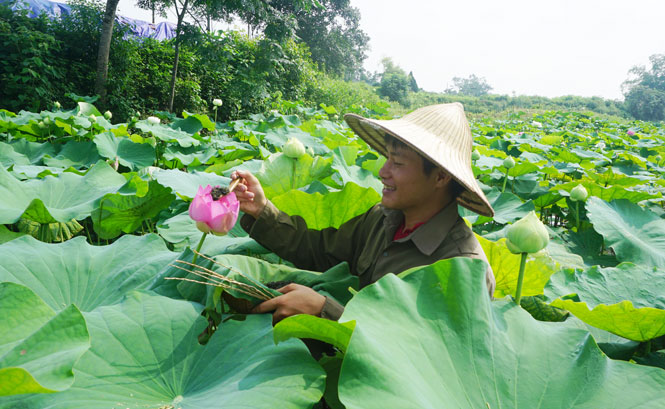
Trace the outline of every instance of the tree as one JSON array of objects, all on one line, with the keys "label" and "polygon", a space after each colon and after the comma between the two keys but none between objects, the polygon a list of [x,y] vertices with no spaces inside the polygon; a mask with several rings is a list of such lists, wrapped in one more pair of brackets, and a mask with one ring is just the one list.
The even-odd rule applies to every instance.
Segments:
[{"label": "tree", "polygon": [[95,87],[95,91],[101,98],[101,105],[106,106],[106,84],[108,73],[108,64],[110,51],[110,47],[113,31],[113,27],[117,6],[120,0],[107,0],[102,23],[102,29],[100,38],[100,42],[98,50],[97,65]]},{"label": "tree", "polygon": [[360,29],[360,14],[358,9],[351,6],[349,0],[321,0],[322,7],[314,7],[308,12],[300,11],[293,9],[293,2],[288,0],[277,0],[273,2],[275,8],[287,13],[292,13],[295,17],[297,25],[295,32],[296,36],[309,46],[312,60],[323,70],[339,76],[347,80],[358,80],[361,76],[362,65],[367,56],[369,38],[365,32]]},{"label": "tree", "polygon": [[467,78],[455,77],[452,79],[453,83],[452,87],[447,88],[444,92],[450,94],[455,94],[480,97],[479,96],[487,95],[493,88],[486,82],[485,78],[477,77],[474,73]]},{"label": "tree", "polygon": [[410,90],[414,92],[418,92],[420,90],[416,81],[413,75],[413,73],[411,70],[408,75],[409,86]]},{"label": "tree", "polygon": [[399,102],[403,105],[408,105],[407,97],[409,89],[409,80],[405,72],[389,58],[384,58],[382,62],[384,69],[378,91],[379,95],[386,97],[390,100]]},{"label": "tree", "polygon": [[142,9],[151,11],[152,15],[152,24],[155,24],[156,21],[155,16],[158,15],[161,17],[166,17],[166,11],[167,5],[164,1],[156,0],[137,0],[136,6]]},{"label": "tree", "polygon": [[627,111],[637,119],[646,120],[657,121],[665,119],[665,54],[656,54],[649,57],[652,68],[648,69],[644,66],[634,66],[629,72],[630,77],[622,84],[623,91],[625,98],[625,103]]}]

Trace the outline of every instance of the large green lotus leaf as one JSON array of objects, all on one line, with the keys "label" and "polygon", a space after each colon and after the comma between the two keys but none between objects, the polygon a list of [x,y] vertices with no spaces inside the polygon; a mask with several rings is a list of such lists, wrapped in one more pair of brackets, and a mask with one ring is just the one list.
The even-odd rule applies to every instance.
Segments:
[{"label": "large green lotus leaf", "polygon": [[308,194],[301,191],[292,191],[272,198],[273,203],[281,210],[290,215],[299,215],[307,222],[308,228],[319,230],[329,227],[338,227],[346,221],[364,212],[381,200],[381,196],[373,189],[360,187],[353,183],[349,183],[344,186],[343,190],[323,195],[319,193]]},{"label": "large green lotus leaf", "polygon": [[322,181],[336,188],[341,188],[348,183],[354,183],[362,187],[372,188],[379,194],[382,192],[383,186],[382,182],[374,176],[372,172],[354,164],[349,164],[346,155],[350,151],[355,153],[357,149],[349,147],[339,147],[334,149],[333,156],[332,169],[337,171]]},{"label": "large green lotus leaf", "polygon": [[586,204],[587,214],[596,231],[604,237],[606,245],[613,248],[618,260],[646,264],[665,268],[665,221],[652,212],[626,200],[619,200],[609,203],[594,197],[588,199]]},{"label": "large green lotus leaf", "polygon": [[551,190],[556,191],[565,191],[569,192],[580,183],[587,189],[589,196],[594,196],[608,202],[615,200],[624,199],[634,203],[637,203],[643,200],[661,197],[661,194],[654,194],[643,191],[638,191],[627,189],[621,186],[615,186],[603,187],[594,182],[587,181],[579,182],[571,182],[554,186]]},{"label": "large green lotus leaf", "polygon": [[274,345],[270,315],[250,315],[243,321],[228,321],[223,323],[205,346],[199,344],[197,337],[206,326],[206,320],[200,316],[201,306],[190,302],[175,300],[160,296],[134,292],[121,304],[99,308],[85,315],[92,338],[92,347],[75,366],[76,380],[70,390],[47,397],[31,396],[20,400],[0,399],[0,408],[13,408],[38,409],[48,407],[53,409],[166,408],[194,409],[213,408],[272,408],[296,409],[312,407],[322,396],[324,385],[324,373],[303,344],[295,340]]},{"label": "large green lotus leaf", "polygon": [[8,168],[13,165],[29,165],[30,161],[28,157],[20,153],[15,151],[12,145],[2,142],[0,142],[0,165]]},{"label": "large green lotus leaf", "polygon": [[326,177],[332,173],[331,164],[332,158],[312,157],[306,154],[296,160],[287,156],[282,153],[277,153],[272,155],[262,162],[260,171],[256,175],[263,187],[266,195],[270,200],[273,197],[308,185],[314,181],[322,179]]},{"label": "large green lotus leaf", "polygon": [[217,154],[218,150],[209,146],[204,148],[198,147],[194,147],[182,148],[178,146],[168,146],[165,150],[163,157],[166,161],[178,160],[185,166],[198,166],[209,162],[209,160]]},{"label": "large green lotus leaf", "polygon": [[132,233],[138,229],[146,219],[151,219],[158,215],[161,210],[168,208],[175,199],[175,195],[171,193],[171,189],[163,186],[157,181],[153,180],[149,182],[148,194],[142,195],[120,192],[106,195],[99,203],[99,207],[91,213],[94,229],[100,238],[107,239],[115,238],[122,233]]},{"label": "large green lotus leaf", "polygon": [[199,172],[196,171],[189,173],[175,169],[173,170],[162,170],[154,174],[155,179],[162,185],[170,188],[181,197],[194,198],[200,185],[204,187],[208,185],[215,186],[229,186],[230,179],[213,173]]},{"label": "large green lotus leaf", "polygon": [[57,177],[47,176],[42,180],[32,180],[20,182],[0,166],[0,197],[4,197],[0,204],[0,223],[7,224],[16,222],[25,213],[24,217],[42,223],[67,222],[73,219],[82,219],[88,216],[105,194],[116,191],[127,182],[124,177],[116,172],[107,164],[100,161],[83,176],[68,172],[63,173]]},{"label": "large green lotus leaf", "polygon": [[26,156],[29,160],[31,164],[40,164],[45,155],[54,156],[60,147],[51,143],[42,143],[30,142],[25,139],[19,139],[11,142],[11,146],[14,150],[16,152]]},{"label": "large green lotus leaf", "polygon": [[196,146],[200,144],[199,140],[192,137],[190,133],[178,129],[174,129],[162,124],[153,125],[146,120],[141,120],[136,123],[135,127],[140,130],[146,133],[150,133],[160,140],[169,143],[176,143],[182,147]]},{"label": "large green lotus leaf", "polygon": [[27,286],[45,301],[54,310],[59,311],[73,303],[82,311],[90,311],[101,305],[107,305],[119,302],[128,291],[145,288],[155,280],[156,274],[177,257],[177,253],[169,251],[160,237],[153,234],[142,236],[124,235],[112,244],[104,246],[94,246],[87,244],[84,237],[77,237],[60,244],[48,244],[40,242],[29,236],[24,236],[0,245],[0,281],[14,282]]},{"label": "large green lotus leaf", "polygon": [[9,282],[1,282],[0,287],[0,331],[3,335],[0,339],[0,396],[33,393],[43,393],[54,392],[66,389],[74,382],[73,365],[90,346],[89,336],[84,317],[73,304],[57,314],[27,287]]},{"label": "large green lotus leaf", "polygon": [[100,158],[96,145],[92,142],[88,141],[68,141],[54,158],[47,155],[44,156],[43,161],[46,166],[66,168],[69,167],[73,167],[78,169],[83,168],[88,168],[98,161]]},{"label": "large green lotus leaf", "polygon": [[6,226],[2,225],[0,225],[0,244],[10,241],[14,239],[22,236],[26,234],[27,233],[19,232],[14,232],[9,230]]},{"label": "large green lotus leaf", "polygon": [[105,132],[95,136],[94,142],[101,156],[114,161],[117,157],[119,164],[127,167],[132,170],[140,169],[152,165],[155,159],[155,148],[148,144],[135,143],[128,139],[114,136],[111,132]]},{"label": "large green lotus leaf", "polygon": [[[501,298],[507,295],[515,295],[519,273],[520,259],[521,255],[511,253],[506,246],[506,239],[501,239],[495,242],[490,241],[480,236],[476,235],[486,255],[495,277],[496,283],[495,291],[493,296],[496,298]],[[526,296],[542,294],[544,288],[548,281],[550,276],[557,270],[556,264],[544,250],[537,253],[529,255],[526,263],[522,291],[522,295]]]},{"label": "large green lotus leaf", "polygon": [[455,258],[441,261],[413,272],[402,279],[390,274],[359,292],[347,305],[341,321],[355,320],[356,324],[342,367],[339,382],[339,396],[347,409],[398,408],[552,408],[596,409],[601,408],[662,408],[665,404],[662,386],[665,381],[665,371],[612,360],[604,356],[588,332],[556,323],[539,322],[511,301],[489,301],[485,284],[485,262],[464,258]]},{"label": "large green lotus leaf", "polygon": [[190,113],[184,110],[182,114],[184,119],[195,118],[198,120],[202,127],[206,129],[211,132],[215,130],[215,123],[212,121],[210,119],[207,115],[203,114],[198,114]]},{"label": "large green lotus leaf", "polygon": [[464,208],[460,207],[460,214],[468,220],[474,225],[482,224],[492,221],[502,224],[510,223],[522,218],[535,209],[533,202],[530,200],[523,202],[519,197],[512,193],[506,192],[501,193],[497,190],[493,190],[486,195],[495,211],[495,218],[479,215]]},{"label": "large green lotus leaf", "polygon": [[645,341],[665,334],[665,270],[628,263],[622,263],[614,268],[602,268],[595,266],[587,270],[563,270],[553,275],[544,292],[551,299],[568,296],[564,299],[556,299],[551,305],[566,309],[587,323],[625,338],[637,341]]}]

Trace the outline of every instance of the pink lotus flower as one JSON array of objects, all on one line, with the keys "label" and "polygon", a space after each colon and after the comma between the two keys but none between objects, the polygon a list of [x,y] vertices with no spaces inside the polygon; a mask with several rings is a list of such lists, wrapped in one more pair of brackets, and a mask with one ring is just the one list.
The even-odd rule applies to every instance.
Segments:
[{"label": "pink lotus flower", "polygon": [[238,218],[239,207],[239,203],[234,193],[232,192],[222,196],[218,200],[214,200],[211,193],[213,189],[209,184],[205,188],[199,186],[198,191],[189,208],[189,214],[192,219],[196,221],[197,228],[204,233],[212,233],[218,235],[223,235],[233,228]]},{"label": "pink lotus flower", "polygon": [[628,130],[627,133],[628,136],[634,136],[635,134],[636,133],[632,130]]}]

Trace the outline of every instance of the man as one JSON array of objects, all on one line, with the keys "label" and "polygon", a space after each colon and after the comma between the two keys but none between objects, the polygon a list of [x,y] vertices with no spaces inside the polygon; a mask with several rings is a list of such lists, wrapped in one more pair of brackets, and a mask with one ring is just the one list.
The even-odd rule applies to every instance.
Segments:
[{"label": "man", "polygon": [[[481,214],[493,217],[493,210],[475,180],[471,167],[472,136],[461,103],[424,107],[396,120],[370,120],[354,114],[345,114],[345,119],[354,132],[388,159],[378,173],[384,185],[381,202],[363,214],[348,221],[337,229],[308,230],[303,218],[287,216],[267,200],[259,182],[249,171],[236,171],[230,176],[234,179],[241,177],[245,181],[235,189],[242,211],[246,214],[241,221],[242,227],[256,240],[267,248],[303,269],[323,271],[343,261],[348,261],[352,274],[359,276],[361,288],[389,273],[399,273],[411,267],[430,264],[441,259],[463,256],[488,260],[473,233],[458,214],[457,203]],[[343,306],[303,285],[291,284],[278,290],[285,294],[258,305],[254,311],[258,313],[273,312],[273,322],[295,314],[305,313],[335,320],[342,316]],[[493,274],[488,264],[486,283],[491,297],[495,284]]]}]

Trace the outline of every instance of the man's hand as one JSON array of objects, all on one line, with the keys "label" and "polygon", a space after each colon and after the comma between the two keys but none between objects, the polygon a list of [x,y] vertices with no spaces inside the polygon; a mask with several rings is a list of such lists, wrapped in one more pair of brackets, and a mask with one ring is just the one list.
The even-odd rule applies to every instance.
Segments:
[{"label": "man's hand", "polygon": [[293,283],[278,289],[284,295],[265,301],[253,308],[252,313],[265,313],[273,311],[273,325],[285,318],[293,315],[304,314],[319,316],[325,303],[325,297],[308,287]]},{"label": "man's hand", "polygon": [[240,206],[240,210],[247,214],[257,218],[268,202],[259,180],[250,172],[242,170],[235,170],[230,176],[232,180],[239,178],[239,177],[243,179],[239,185],[234,190]]}]

